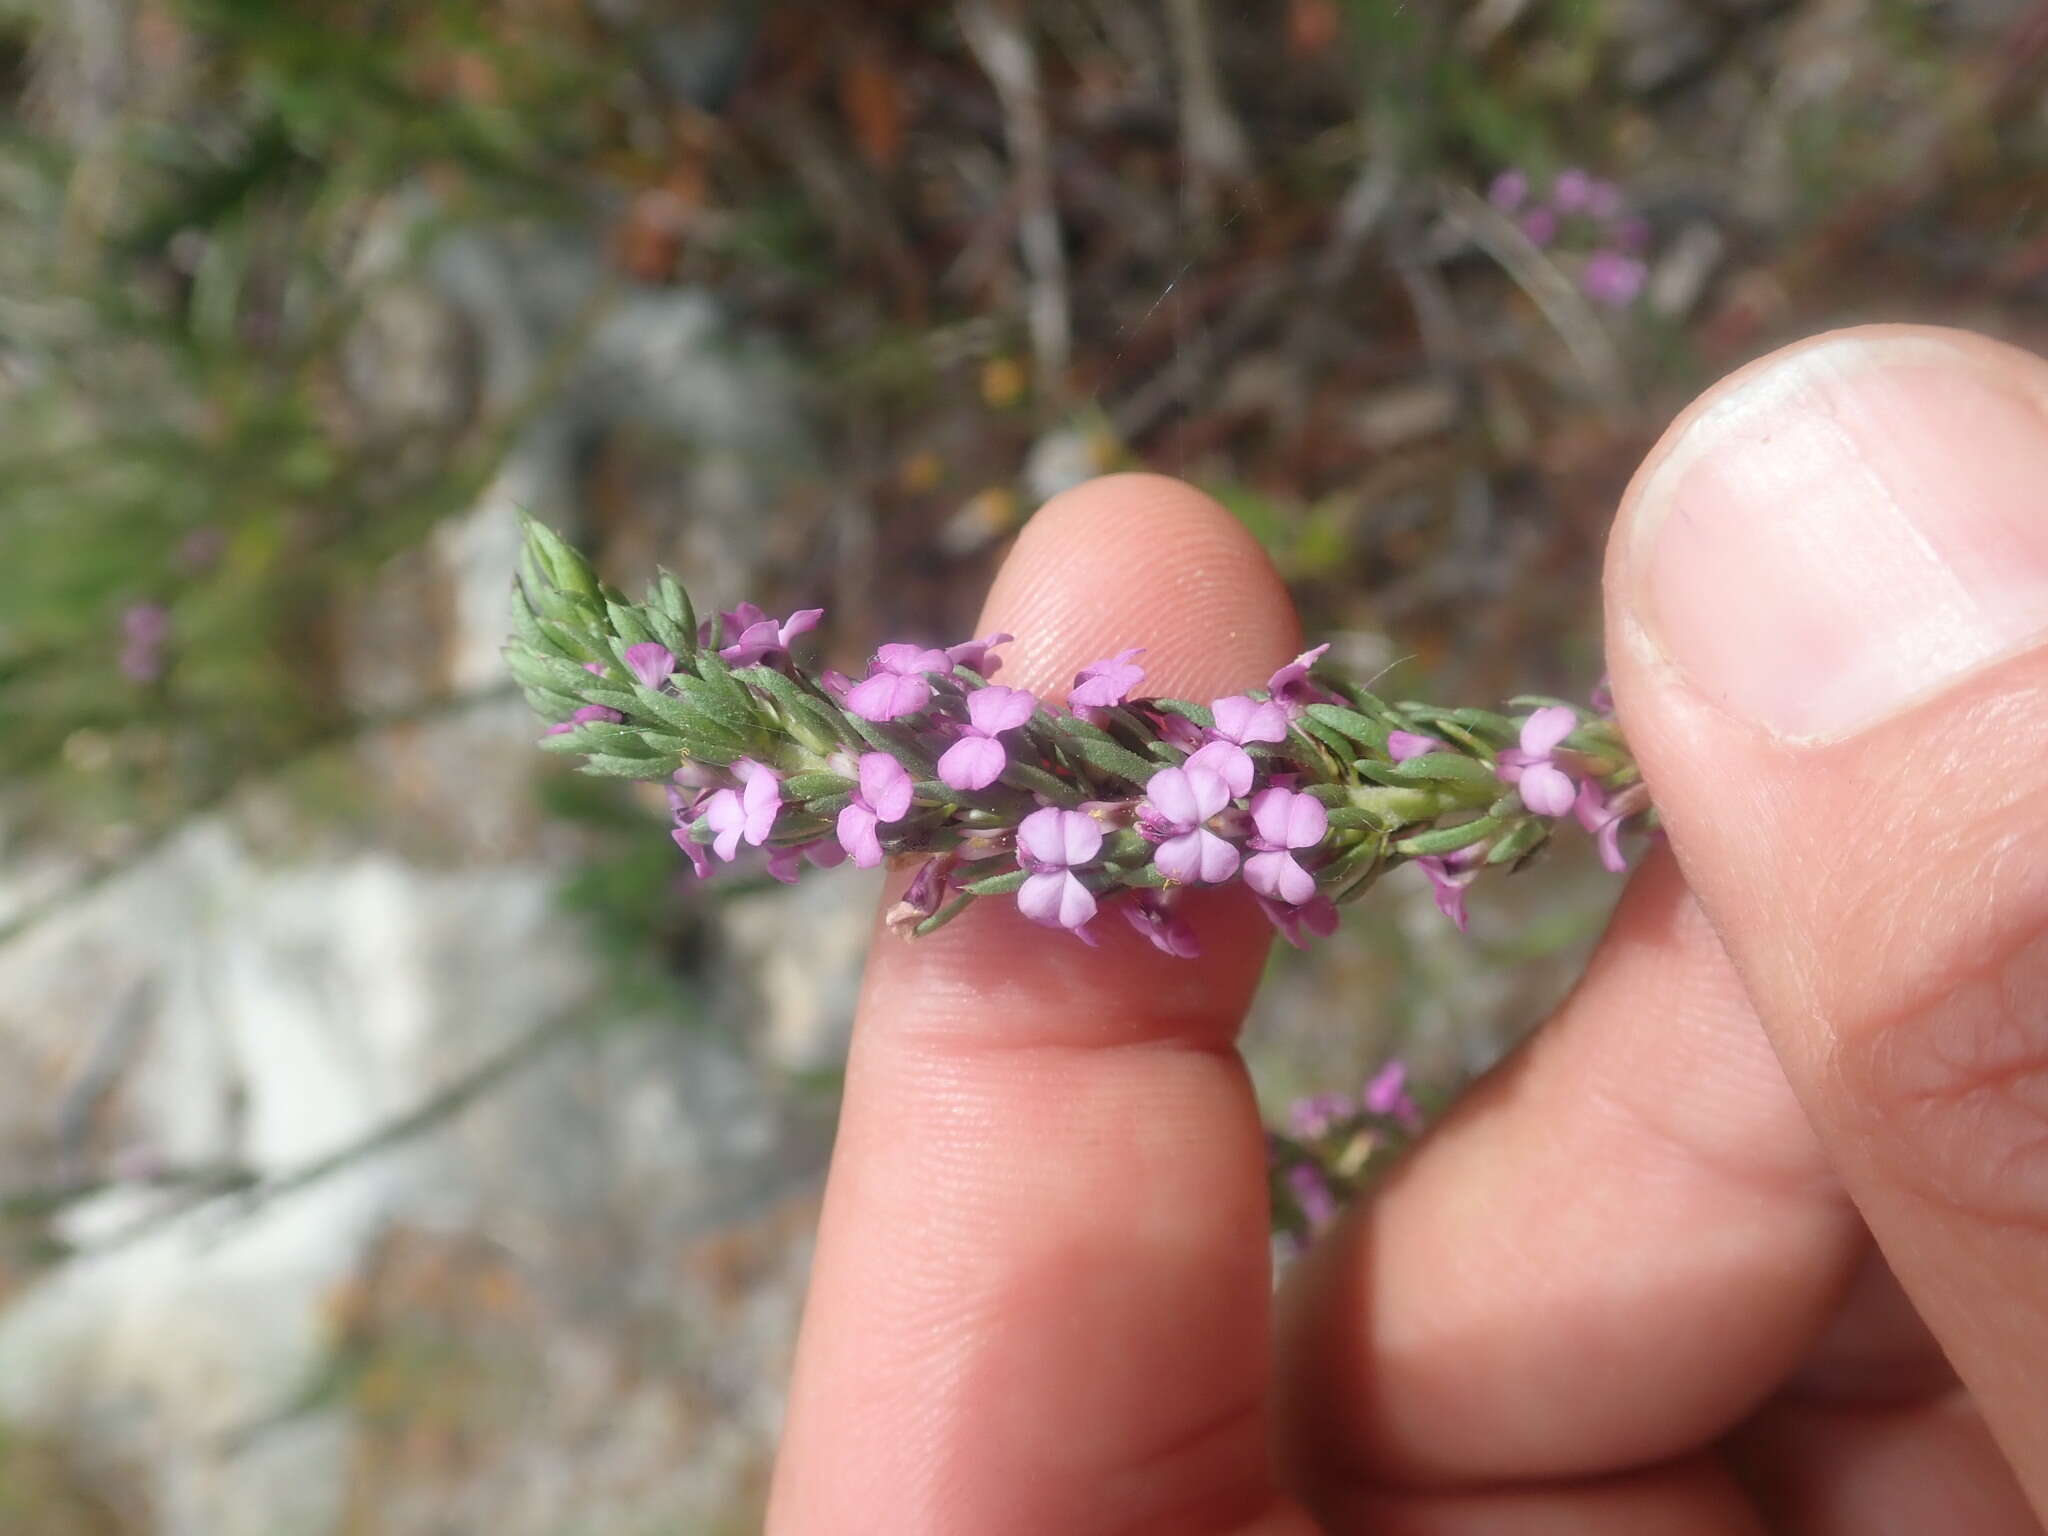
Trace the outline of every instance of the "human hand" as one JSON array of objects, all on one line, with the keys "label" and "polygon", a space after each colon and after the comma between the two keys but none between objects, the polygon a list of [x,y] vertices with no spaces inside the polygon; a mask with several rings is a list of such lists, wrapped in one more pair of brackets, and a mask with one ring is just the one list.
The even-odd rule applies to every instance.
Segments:
[{"label": "human hand", "polygon": [[[2048,645],[2048,364],[1959,333],[1885,327],[1805,342],[1718,385],[1668,433],[1631,486],[1608,551],[1609,657],[1620,715],[1671,834],[1633,879],[1582,984],[1529,1044],[1479,1087],[1269,1295],[1263,1137],[1233,1038],[1259,974],[1267,927],[1236,891],[1188,905],[1206,956],[1178,962],[1113,924],[1093,951],[987,903],[917,945],[877,941],[857,1029],[769,1527],[774,1536],[1288,1536],[1329,1533],[2027,1532],[2048,1497]],[[998,578],[979,632],[1014,631],[1007,680],[1057,695],[1080,663],[1140,639],[1151,686],[1194,698],[1255,684],[1299,647],[1289,601],[1255,545],[1226,513],[1169,480],[1122,476],[1069,493],[1036,517]]]}]

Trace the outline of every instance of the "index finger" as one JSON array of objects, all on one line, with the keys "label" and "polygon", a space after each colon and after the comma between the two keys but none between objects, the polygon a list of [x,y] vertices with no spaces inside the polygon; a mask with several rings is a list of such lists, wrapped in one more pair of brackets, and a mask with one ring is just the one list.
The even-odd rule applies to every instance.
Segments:
[{"label": "index finger", "polygon": [[[783,1536],[838,1532],[1280,1533],[1310,1529],[1276,1495],[1268,1451],[1269,1281],[1263,1138],[1251,1091],[1233,1043],[1268,944],[1264,920],[1235,890],[1187,908],[1205,953],[1196,961],[1170,959],[1107,913],[1098,950],[1023,920],[1009,901],[988,900],[914,945],[878,935],[856,1029],[769,1528]],[[1157,477],[1123,476],[1086,485],[1046,506],[1027,529],[994,585],[983,626],[1017,633],[1002,680],[1058,697],[1078,667],[1129,645],[1145,645],[1146,692],[1203,697],[1260,683],[1299,648],[1296,621],[1277,576],[1241,524],[1196,491]]]}]

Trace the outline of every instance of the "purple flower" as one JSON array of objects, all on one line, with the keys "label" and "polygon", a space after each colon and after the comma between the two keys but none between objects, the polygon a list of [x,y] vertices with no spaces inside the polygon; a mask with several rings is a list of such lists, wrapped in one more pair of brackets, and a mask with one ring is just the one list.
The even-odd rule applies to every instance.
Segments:
[{"label": "purple flower", "polygon": [[1137,887],[1118,907],[1132,927],[1162,952],[1177,958],[1191,959],[1200,957],[1201,947],[1190,925],[1174,911],[1175,902],[1173,892]]},{"label": "purple flower", "polygon": [[1407,1091],[1407,1070],[1404,1063],[1396,1059],[1384,1066],[1368,1083],[1362,1095],[1362,1106],[1370,1113],[1395,1120],[1411,1133],[1419,1132],[1422,1124],[1421,1110]]},{"label": "purple flower", "polygon": [[952,664],[944,651],[895,642],[878,648],[868,678],[848,689],[843,703],[853,713],[870,722],[886,722],[923,711],[933,696],[927,673],[950,673]]},{"label": "purple flower", "polygon": [[1286,740],[1289,718],[1284,705],[1269,701],[1258,701],[1242,695],[1213,700],[1211,707],[1213,722],[1207,744],[1192,755],[1183,767],[1207,769],[1223,779],[1233,798],[1248,794],[1255,776],[1255,764],[1243,744],[1247,742],[1277,743]]},{"label": "purple flower", "polygon": [[1011,642],[1015,637],[1007,633],[996,633],[984,638],[966,642],[947,648],[946,655],[954,666],[964,666],[987,680],[993,677],[1001,665],[1001,659],[992,654],[992,647]]},{"label": "purple flower", "polygon": [[1291,1167],[1286,1175],[1287,1186],[1302,1214],[1312,1231],[1321,1231],[1337,1217],[1339,1205],[1321,1170],[1313,1165],[1304,1163]]},{"label": "purple flower", "polygon": [[159,603],[141,602],[129,606],[121,615],[120,626],[124,644],[119,657],[120,670],[131,682],[148,683],[156,680],[163,672],[162,648],[170,634],[170,613]]},{"label": "purple flower", "polygon": [[1606,795],[1596,783],[1589,779],[1580,784],[1573,809],[1577,820],[1584,829],[1595,835],[1602,864],[1611,873],[1625,873],[1628,866],[1619,844],[1620,831],[1627,815],[1615,810]]},{"label": "purple flower", "polygon": [[1623,202],[1621,190],[1615,182],[1604,179],[1592,179],[1587,182],[1584,193],[1583,210],[1590,218],[1604,222],[1611,221],[1619,215]]},{"label": "purple flower", "polygon": [[1306,704],[1327,699],[1324,690],[1317,688],[1310,679],[1311,668],[1331,648],[1325,643],[1303,653],[1274,673],[1268,681],[1267,689],[1272,698],[1291,719],[1299,715]]},{"label": "purple flower", "polygon": [[1540,247],[1548,246],[1557,235],[1559,222],[1557,214],[1548,208],[1539,206],[1530,209],[1521,215],[1517,222],[1522,232],[1531,242]]},{"label": "purple flower", "polygon": [[735,857],[740,841],[758,847],[767,840],[782,803],[779,777],[771,768],[749,759],[739,759],[732,768],[742,787],[737,790],[728,788],[715,791],[706,800],[702,811],[714,833],[713,846],[719,859],[729,862]]},{"label": "purple flower", "polygon": [[1495,208],[1507,213],[1513,213],[1520,209],[1526,200],[1529,190],[1529,182],[1526,174],[1519,170],[1509,169],[1501,172],[1493,178],[1487,193],[1487,199]]},{"label": "purple flower", "polygon": [[1614,703],[1609,676],[1604,673],[1594,686],[1589,696],[1591,707],[1601,716],[1612,717],[1614,713]]},{"label": "purple flower", "polygon": [[1305,949],[1304,931],[1318,937],[1329,937],[1338,927],[1339,917],[1335,904],[1326,896],[1318,895],[1309,902],[1298,906],[1275,902],[1263,896],[1255,897],[1262,911],[1289,944],[1298,949]]},{"label": "purple flower", "polygon": [[1358,1113],[1359,1104],[1348,1096],[1337,1092],[1323,1092],[1296,1100],[1288,1108],[1288,1122],[1295,1133],[1306,1138],[1321,1138],[1339,1123]]},{"label": "purple flower", "polygon": [[937,765],[937,776],[950,787],[965,791],[979,791],[996,781],[1007,765],[1007,751],[997,737],[1003,732],[1021,727],[1030,720],[1039,702],[1032,693],[995,684],[970,692],[965,700],[970,722],[963,728],[965,733],[942,756]]},{"label": "purple flower", "polygon": [[1018,892],[1018,907],[1027,918],[1044,925],[1066,928],[1080,934],[1096,912],[1096,898],[1072,871],[1092,861],[1100,852],[1103,836],[1101,824],[1083,813],[1048,806],[1032,813],[1018,825],[1016,857],[1029,876]]},{"label": "purple flower", "polygon": [[816,629],[825,610],[818,608],[797,611],[787,620],[779,623],[754,604],[742,603],[734,610],[724,613],[724,632],[729,641],[719,652],[721,659],[735,667],[769,664],[776,658],[787,655],[791,642],[799,636]]},{"label": "purple flower", "polygon": [[1437,751],[1445,745],[1441,740],[1427,735],[1403,731],[1394,731],[1389,734],[1388,751],[1390,759],[1397,764]]},{"label": "purple flower", "polygon": [[1553,182],[1551,192],[1551,202],[1559,214],[1572,214],[1587,211],[1596,184],[1590,174],[1581,168],[1570,168],[1558,173]]},{"label": "purple flower", "polygon": [[584,663],[583,668],[586,672],[599,677],[607,676],[607,669],[604,664],[598,661],[592,660]]},{"label": "purple flower", "polygon": [[878,825],[899,822],[909,813],[913,791],[911,776],[895,758],[885,753],[872,752],[861,755],[858,765],[858,785],[849,804],[838,815],[836,829],[838,840],[857,867],[868,868],[881,863],[883,856],[876,829]]},{"label": "purple flower", "polygon": [[1580,272],[1580,287],[1587,297],[1595,302],[1614,309],[1627,308],[1639,296],[1647,277],[1647,268],[1641,260],[1610,249],[1599,249],[1588,256]]},{"label": "purple flower", "polygon": [[1437,907],[1461,933],[1469,928],[1464,891],[1479,875],[1484,855],[1483,847],[1476,845],[1447,855],[1419,857],[1414,861],[1430,881]]},{"label": "purple flower", "polygon": [[707,846],[695,840],[691,825],[685,824],[674,828],[670,834],[677,845],[690,859],[694,873],[698,879],[709,878],[714,869]]},{"label": "purple flower", "polygon": [[1232,798],[1230,787],[1219,773],[1192,762],[1187,767],[1162,769],[1146,782],[1146,800],[1139,806],[1138,817],[1144,834],[1160,843],[1153,860],[1163,875],[1176,882],[1217,884],[1228,880],[1239,868],[1239,851],[1204,824],[1226,808]]},{"label": "purple flower", "polygon": [[1503,781],[1518,786],[1525,807],[1540,815],[1560,817],[1572,811],[1577,789],[1569,775],[1553,761],[1556,749],[1578,726],[1577,713],[1567,706],[1548,706],[1535,711],[1522,723],[1519,748],[1500,752],[1496,770]]},{"label": "purple flower", "polygon": [[569,722],[561,722],[549,728],[544,734],[551,736],[567,733],[580,724],[595,722],[606,723],[622,723],[625,717],[618,711],[604,706],[586,705],[574,711]]},{"label": "purple flower", "polygon": [[796,884],[801,862],[805,860],[820,868],[834,868],[846,860],[845,850],[833,839],[819,839],[808,843],[771,848],[767,859],[767,871],[771,877],[784,884]]},{"label": "purple flower", "polygon": [[899,899],[888,911],[884,923],[894,932],[907,936],[923,921],[936,913],[943,904],[950,886],[949,874],[956,862],[955,857],[949,853],[932,856],[922,863]]},{"label": "purple flower", "polygon": [[1143,654],[1143,648],[1134,647],[1120,651],[1115,656],[1086,665],[1077,674],[1068,696],[1068,705],[1073,708],[1106,708],[1121,705],[1144,678],[1143,669],[1133,664],[1133,658]]},{"label": "purple flower", "polygon": [[1256,850],[1244,863],[1245,883],[1262,896],[1297,906],[1307,903],[1317,895],[1315,879],[1294,857],[1292,851],[1316,847],[1328,832],[1327,810],[1313,795],[1281,788],[1269,788],[1252,799],[1250,807],[1256,829],[1249,845]]},{"label": "purple flower", "polygon": [[667,648],[655,642],[644,642],[628,647],[623,654],[623,660],[629,672],[644,686],[650,689],[659,689],[676,668],[676,657]]},{"label": "purple flower", "polygon": [[1211,706],[1214,723],[1213,729],[1217,738],[1241,745],[1251,742],[1278,743],[1287,739],[1289,721],[1285,709],[1277,702],[1256,700],[1244,695],[1215,699]]}]

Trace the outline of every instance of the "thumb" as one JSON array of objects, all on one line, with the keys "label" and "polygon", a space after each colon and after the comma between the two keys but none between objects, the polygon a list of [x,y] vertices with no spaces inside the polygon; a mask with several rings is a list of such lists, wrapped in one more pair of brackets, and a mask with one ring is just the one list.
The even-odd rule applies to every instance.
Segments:
[{"label": "thumb", "polygon": [[1710,392],[1669,432],[1633,485],[1608,552],[1609,636],[1617,702],[1686,874],[1734,958],[1808,1116],[1902,1282],[1968,1385],[2039,1509],[2048,1507],[2048,494],[2048,366],[2026,354],[1962,333],[1889,326],[1821,336],[1758,362]]}]

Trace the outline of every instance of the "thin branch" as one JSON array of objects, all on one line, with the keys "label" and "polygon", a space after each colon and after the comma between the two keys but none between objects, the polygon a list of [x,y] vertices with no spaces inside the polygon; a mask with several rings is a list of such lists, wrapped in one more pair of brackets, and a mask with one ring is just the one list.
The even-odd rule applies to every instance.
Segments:
[{"label": "thin branch", "polygon": [[1054,196],[1049,137],[1036,55],[1023,27],[1002,0],[959,0],[958,13],[964,39],[995,87],[1003,111],[1006,139],[1014,167],[1019,213],[1019,239],[1028,283],[1027,318],[1042,396],[1055,404],[1065,399],[1071,350],[1071,324],[1065,256]]},{"label": "thin branch", "polygon": [[1213,50],[1204,0],[1167,0],[1166,11],[1172,38],[1179,84],[1179,105],[1185,169],[1184,200],[1191,217],[1204,222],[1214,214],[1217,182],[1241,181],[1249,175],[1251,160],[1244,133],[1228,104]]}]

